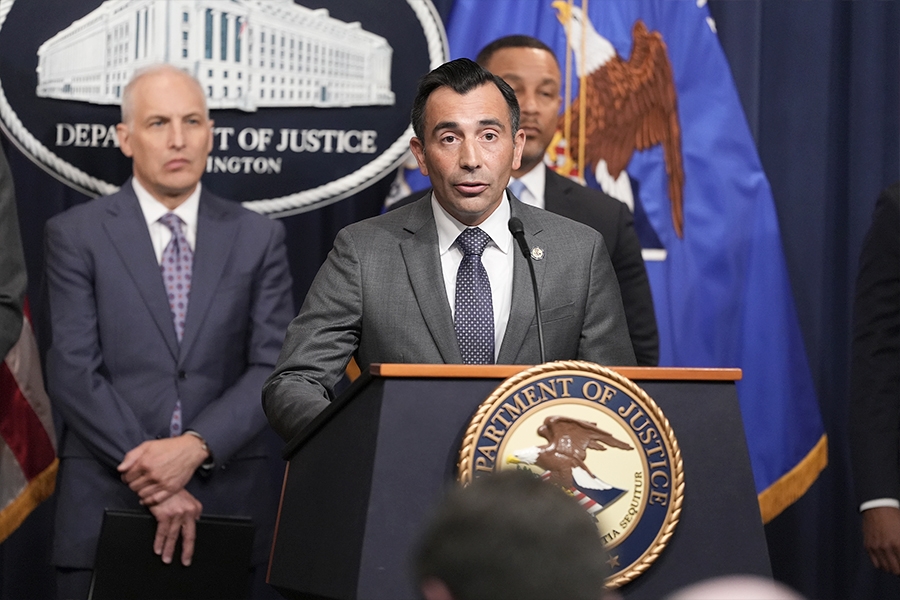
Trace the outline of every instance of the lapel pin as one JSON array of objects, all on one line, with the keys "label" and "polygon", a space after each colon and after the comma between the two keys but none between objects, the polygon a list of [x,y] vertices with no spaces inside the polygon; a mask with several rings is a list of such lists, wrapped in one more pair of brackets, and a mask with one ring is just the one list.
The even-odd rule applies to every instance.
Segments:
[{"label": "lapel pin", "polygon": [[531,258],[536,261],[541,261],[544,257],[544,252],[542,248],[536,246],[531,249]]}]

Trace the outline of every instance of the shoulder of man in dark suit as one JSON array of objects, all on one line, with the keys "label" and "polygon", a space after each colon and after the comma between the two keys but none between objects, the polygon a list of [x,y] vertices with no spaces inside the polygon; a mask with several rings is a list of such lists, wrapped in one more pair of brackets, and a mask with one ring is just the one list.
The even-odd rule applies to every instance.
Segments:
[{"label": "shoulder of man in dark suit", "polygon": [[122,204],[132,198],[137,203],[137,199],[132,190],[126,190],[125,185],[129,185],[130,178],[124,186],[111,194],[94,198],[82,203],[76,204],[67,208],[49,219],[45,225],[55,225],[61,223],[65,223],[69,226],[76,224],[96,224],[96,219],[106,212],[118,210]]},{"label": "shoulder of man in dark suit", "polygon": [[611,256],[616,248],[623,223],[630,220],[633,228],[633,220],[626,205],[601,190],[587,187],[560,175],[547,168],[545,188],[545,209],[564,216],[592,227],[602,234]]},{"label": "shoulder of man in dark suit", "polygon": [[[584,311],[580,329],[569,329],[568,335],[579,338],[577,354],[567,356],[568,352],[557,347],[557,358],[577,358],[602,364],[635,365],[636,360],[618,287],[615,283],[616,275],[602,236],[596,229],[568,217],[512,200],[511,213],[522,220],[529,245],[535,243],[544,248],[543,288],[553,290],[560,307],[564,298],[572,305],[582,306]],[[545,305],[542,301],[541,312],[545,315],[554,312],[553,304]]]},{"label": "shoulder of man in dark suit", "polygon": [[548,169],[545,186],[545,209],[590,226],[601,233],[608,250],[619,284],[631,338],[639,366],[657,366],[659,358],[659,347],[658,334],[651,290],[631,212],[625,204],[602,191],[583,186]]}]

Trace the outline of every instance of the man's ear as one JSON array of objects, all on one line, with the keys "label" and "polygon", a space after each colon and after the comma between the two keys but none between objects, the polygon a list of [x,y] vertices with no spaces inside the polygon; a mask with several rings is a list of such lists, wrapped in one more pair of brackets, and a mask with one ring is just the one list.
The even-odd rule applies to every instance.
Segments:
[{"label": "man's ear", "polygon": [[409,143],[410,149],[415,157],[420,171],[424,176],[428,176],[428,170],[425,161],[425,150],[423,141],[415,136],[411,138]]},{"label": "man's ear", "polygon": [[521,165],[521,158],[524,150],[524,146],[526,139],[526,135],[523,129],[519,129],[514,136],[514,151],[512,165],[512,170],[514,171],[519,169]]},{"label": "man's ear", "polygon": [[130,158],[134,155],[130,145],[130,139],[128,126],[124,123],[118,123],[116,126],[116,131],[120,149],[125,156]]}]

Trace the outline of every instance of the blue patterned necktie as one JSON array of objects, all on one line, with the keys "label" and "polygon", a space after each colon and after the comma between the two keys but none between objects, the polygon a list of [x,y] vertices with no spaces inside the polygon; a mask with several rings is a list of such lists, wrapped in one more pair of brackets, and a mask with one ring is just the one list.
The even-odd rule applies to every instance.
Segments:
[{"label": "blue patterned necktie", "polygon": [[[181,218],[169,211],[158,220],[172,231],[172,238],[163,251],[160,267],[172,315],[177,338],[180,344],[183,338],[192,274],[192,251],[184,235]],[[170,435],[174,437],[182,434],[182,410],[179,398],[176,403],[170,422]]]},{"label": "blue patterned necktie", "polygon": [[463,363],[468,364],[494,364],[494,322],[490,282],[486,271],[481,261],[481,255],[491,238],[479,228],[468,228],[459,235],[456,241],[464,254],[457,273],[455,300],[455,315],[454,324]]}]

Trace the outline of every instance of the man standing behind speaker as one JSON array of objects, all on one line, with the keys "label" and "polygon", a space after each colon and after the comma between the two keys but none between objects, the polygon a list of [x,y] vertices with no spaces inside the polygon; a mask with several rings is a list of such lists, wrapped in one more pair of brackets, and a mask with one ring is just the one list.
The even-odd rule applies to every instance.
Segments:
[{"label": "man standing behind speaker", "polygon": [[[274,453],[257,395],[273,365],[292,311],[291,282],[282,225],[213,195],[200,182],[212,144],[212,128],[203,91],[196,79],[173,66],[157,65],[135,73],[122,98],[122,122],[116,127],[122,152],[133,159],[133,177],[115,194],[79,205],[48,221],[46,229],[46,263],[52,331],[47,367],[48,390],[54,407],[63,420],[53,553],[60,598],[86,598],[105,508],[149,510],[158,522],[153,549],[163,562],[191,563],[197,518],[203,513],[251,517],[256,528],[253,560],[256,565],[254,597],[273,592],[263,580],[274,524],[278,487],[268,463]],[[174,556],[177,540],[184,541],[181,556]]]},{"label": "man standing behind speaker", "polygon": [[[602,234],[619,284],[627,323],[638,365],[657,366],[659,358],[658,334],[651,291],[632,215],[626,205],[601,191],[580,185],[547,168],[543,159],[556,131],[561,103],[561,75],[558,62],[551,48],[536,38],[524,35],[512,35],[497,39],[485,46],[478,54],[475,62],[505,80],[515,91],[521,112],[520,126],[526,134],[520,167],[513,171],[510,188],[520,201],[588,225]],[[406,204],[421,196],[421,192],[399,201],[395,206]]]},{"label": "man standing behind speaker", "polygon": [[529,269],[507,226],[511,216],[521,219],[540,291],[546,360],[581,359],[609,365],[631,365],[635,362],[615,275],[600,234],[587,226],[521,203],[505,191],[511,172],[519,167],[526,134],[519,128],[519,107],[512,89],[502,80],[466,58],[441,65],[421,80],[411,114],[415,135],[409,142],[422,172],[430,178],[435,192],[405,207],[346,227],[338,233],[334,247],[310,288],[300,312],[290,325],[278,364],[264,387],[263,404],[271,425],[288,441],[327,406],[351,357],[364,369],[373,363],[474,363],[537,364],[540,358]]}]

